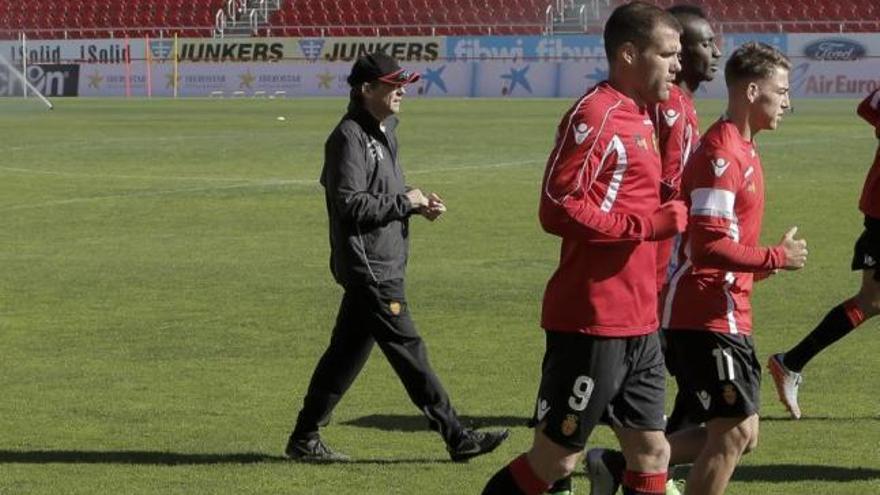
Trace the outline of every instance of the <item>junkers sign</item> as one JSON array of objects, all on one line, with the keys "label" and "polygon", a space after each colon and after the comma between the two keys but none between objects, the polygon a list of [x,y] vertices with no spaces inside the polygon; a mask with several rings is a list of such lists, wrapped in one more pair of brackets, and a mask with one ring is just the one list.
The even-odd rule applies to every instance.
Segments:
[{"label": "junkers sign", "polygon": [[867,51],[864,45],[848,39],[840,38],[832,38],[830,39],[824,39],[813,42],[804,47],[804,54],[808,57],[814,60],[827,61],[851,61],[861,59],[866,55]]}]

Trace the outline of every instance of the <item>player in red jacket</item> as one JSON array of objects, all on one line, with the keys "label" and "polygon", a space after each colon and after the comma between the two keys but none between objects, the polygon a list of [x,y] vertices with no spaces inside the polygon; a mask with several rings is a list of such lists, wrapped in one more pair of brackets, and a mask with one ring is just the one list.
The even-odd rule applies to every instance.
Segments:
[{"label": "player in red jacket", "polygon": [[[798,388],[802,380],[801,371],[812,358],[870,318],[880,313],[880,272],[877,265],[880,261],[880,146],[878,146],[874,161],[864,184],[859,207],[864,216],[865,230],[856,242],[851,268],[862,271],[862,283],[858,293],[830,310],[816,328],[795,346],[783,353],[774,354],[767,362],[780,400],[795,420],[801,418],[801,411],[797,400]],[[880,89],[873,91],[858,107],[857,113],[873,127],[876,135],[880,140]]]},{"label": "player in red jacket", "polygon": [[605,47],[609,62],[609,80],[592,88],[566,113],[558,127],[556,142],[547,163],[540,199],[540,220],[545,230],[562,238],[560,262],[545,291],[542,316],[546,347],[535,413],[535,435],[531,449],[497,472],[483,490],[486,495],[544,494],[555,481],[571,475],[591,432],[600,421],[613,425],[627,460],[623,483],[625,495],[664,494],[669,450],[664,435],[665,368],[657,334],[656,251],[653,241],[671,237],[685,228],[686,210],[680,200],[660,205],[660,160],[648,111],[649,105],[667,99],[678,65],[680,25],[670,14],[648,3],[634,2],[615,9],[605,25]]},{"label": "player in red jacket", "polygon": [[[715,33],[704,13],[699,7],[687,5],[677,5],[667,9],[682,25],[683,31],[681,36],[682,52],[681,60],[682,68],[676,78],[676,84],[671,87],[669,99],[654,106],[652,117],[658,137],[662,163],[661,182],[661,200],[666,201],[679,198],[681,179],[685,164],[697,147],[701,135],[694,100],[694,95],[703,82],[712,81],[717,73],[721,52],[716,43]],[[658,293],[661,297],[670,273],[677,267],[679,261],[671,256],[680,241],[680,235],[672,239],[657,242],[657,270]],[[671,434],[688,424],[687,411],[682,405],[684,399],[679,392],[676,397],[675,406],[668,419],[666,431]]]},{"label": "player in red jacket", "polygon": [[[714,80],[721,54],[716,43],[715,33],[701,8],[688,5],[676,5],[666,10],[681,23],[683,30],[680,37],[682,47],[681,62],[682,68],[676,77],[675,84],[670,87],[670,99],[655,104],[650,113],[657,135],[662,164],[661,173],[661,201],[665,202],[680,197],[681,178],[686,162],[698,146],[700,131],[694,100],[694,96],[702,83]],[[603,449],[591,449],[587,455],[587,472],[593,485],[607,485],[607,488],[594,488],[592,494],[606,493],[615,487],[614,478],[621,479],[624,462],[621,452]],[[675,246],[680,242],[680,236],[657,242],[657,292],[660,297],[667,280],[667,276],[677,265],[677,260],[671,257]],[[676,396],[674,409],[668,419],[666,429],[667,434],[680,430],[693,423],[689,420],[684,396],[679,392]],[[678,438],[679,442],[701,444],[705,436],[697,433],[692,440]],[[600,480],[599,471],[606,469],[604,463],[617,468],[609,472],[606,480]]]},{"label": "player in red jacket", "polygon": [[[682,70],[677,75],[675,83],[670,89],[670,98],[655,105],[650,115],[658,136],[662,164],[661,179],[661,201],[666,201],[678,198],[681,179],[685,164],[699,143],[700,132],[698,118],[694,102],[694,95],[702,83],[712,81],[717,73],[721,52],[717,46],[715,34],[703,11],[699,7],[687,5],[677,5],[667,9],[682,25],[683,31],[681,36],[682,52],[681,58]],[[670,269],[670,257],[675,243],[672,239],[657,243],[658,293],[665,286],[668,270],[675,268],[675,260]]]},{"label": "player in red jacket", "polygon": [[[679,252],[681,263],[671,277],[663,308],[662,325],[667,334],[668,349],[667,356],[675,370],[679,388],[690,401],[688,409],[696,421],[705,422],[705,442],[697,453],[686,483],[686,494],[719,495],[724,493],[732,473],[742,454],[756,445],[761,373],[752,338],[752,319],[750,299],[753,281],[781,269],[795,270],[804,266],[807,254],[806,241],[793,239],[797,228],[790,229],[777,246],[763,247],[758,245],[764,208],[764,185],[763,168],[754,143],[755,135],[764,130],[775,130],[789,105],[789,60],[775,48],[759,43],[746,43],[732,54],[725,68],[728,97],[727,114],[709,128],[686,167],[682,182],[682,195],[686,198],[690,212],[689,223]],[[686,429],[670,436],[670,443],[675,445],[675,436],[690,434]]]}]

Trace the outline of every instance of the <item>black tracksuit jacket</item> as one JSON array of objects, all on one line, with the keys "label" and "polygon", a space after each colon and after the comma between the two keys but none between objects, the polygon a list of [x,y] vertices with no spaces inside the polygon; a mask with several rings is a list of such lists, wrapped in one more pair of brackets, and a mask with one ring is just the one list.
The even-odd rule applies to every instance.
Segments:
[{"label": "black tracksuit jacket", "polygon": [[324,187],[329,220],[331,253],[330,262],[331,272],[338,283],[344,287],[352,285],[375,285],[383,281],[404,278],[408,254],[408,219],[414,208],[406,196],[407,189],[403,172],[397,160],[398,149],[395,131],[398,121],[394,116],[384,120],[384,133],[378,121],[368,112],[353,102],[345,115],[325,142],[325,159],[320,181]]}]

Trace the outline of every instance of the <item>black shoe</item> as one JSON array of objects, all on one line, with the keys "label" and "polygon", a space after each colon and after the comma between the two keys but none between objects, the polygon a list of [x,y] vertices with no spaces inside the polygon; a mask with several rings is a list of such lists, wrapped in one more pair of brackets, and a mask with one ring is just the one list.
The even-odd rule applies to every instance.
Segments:
[{"label": "black shoe", "polygon": [[497,431],[483,432],[471,430],[465,430],[463,431],[458,443],[455,447],[447,446],[451,459],[456,462],[463,462],[477,456],[491,452],[497,448],[501,443],[509,437],[510,431],[507,429]]},{"label": "black shoe", "polygon": [[346,462],[351,459],[344,454],[332,451],[322,440],[320,437],[301,439],[296,439],[291,436],[285,449],[285,454],[291,459],[296,461],[305,462],[323,463]]}]

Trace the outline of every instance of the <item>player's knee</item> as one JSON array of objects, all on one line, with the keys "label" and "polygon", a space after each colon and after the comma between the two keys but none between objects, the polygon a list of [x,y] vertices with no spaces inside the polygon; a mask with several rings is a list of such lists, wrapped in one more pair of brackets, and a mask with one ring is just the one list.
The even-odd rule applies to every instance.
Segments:
[{"label": "player's knee", "polygon": [[873,271],[866,273],[863,279],[863,283],[861,289],[856,297],[859,307],[868,319],[880,313],[880,279],[876,275],[877,272]]},{"label": "player's knee", "polygon": [[576,471],[579,455],[552,458],[544,457],[536,457],[530,456],[530,460],[535,460],[533,467],[537,475],[542,479],[555,481],[572,475]]},{"label": "player's knee", "polygon": [[570,476],[574,473],[577,468],[579,456],[570,456],[557,463],[557,471],[553,474],[557,474],[556,479],[561,479]]},{"label": "player's knee", "polygon": [[649,441],[647,455],[662,465],[668,465],[670,457],[670,446],[664,437],[663,437],[650,442]]},{"label": "player's knee", "polygon": [[640,441],[636,443],[631,443],[624,449],[628,459],[632,459],[634,465],[639,467],[641,470],[650,471],[654,469],[658,466],[664,466],[668,465],[670,457],[670,447],[663,434],[659,435],[647,435]]},{"label": "player's knee", "polygon": [[743,454],[747,454],[757,449],[759,436],[757,431],[754,431],[750,436],[746,445],[743,451]]},{"label": "player's knee", "polygon": [[728,431],[725,444],[729,453],[738,455],[746,453],[753,449],[757,446],[758,432],[757,427],[749,420],[740,423]]},{"label": "player's knee", "polygon": [[577,468],[578,461],[581,456],[582,449],[573,449],[558,444],[545,436],[541,432],[537,432],[535,442],[527,455],[530,464],[538,476],[544,480],[557,480],[571,475]]},{"label": "player's knee", "polygon": [[858,298],[860,308],[868,318],[875,316],[880,313],[880,287],[876,290],[870,291],[863,291]]}]

